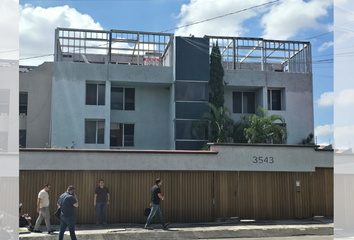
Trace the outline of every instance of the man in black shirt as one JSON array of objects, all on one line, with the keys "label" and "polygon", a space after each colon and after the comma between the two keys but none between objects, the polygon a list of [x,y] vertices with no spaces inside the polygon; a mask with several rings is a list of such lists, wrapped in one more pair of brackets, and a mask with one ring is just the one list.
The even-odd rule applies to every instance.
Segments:
[{"label": "man in black shirt", "polygon": [[104,186],[104,182],[105,181],[101,180],[99,182],[99,187],[95,189],[94,203],[94,207],[98,206],[97,207],[96,224],[99,224],[100,222],[100,215],[102,211],[102,222],[105,226],[107,224],[105,220],[106,205],[109,205],[110,201],[109,191],[107,187]]},{"label": "man in black shirt", "polygon": [[153,230],[153,228],[149,226],[150,223],[153,217],[154,217],[156,213],[157,215],[160,220],[164,229],[165,228],[170,224],[170,222],[166,223],[164,221],[161,213],[159,204],[160,200],[164,200],[164,196],[161,195],[161,193],[160,186],[162,185],[162,181],[158,178],[157,180],[156,178],[156,185],[153,186],[151,190],[151,202],[150,204],[152,207],[151,211],[148,217],[145,227],[145,229]]}]

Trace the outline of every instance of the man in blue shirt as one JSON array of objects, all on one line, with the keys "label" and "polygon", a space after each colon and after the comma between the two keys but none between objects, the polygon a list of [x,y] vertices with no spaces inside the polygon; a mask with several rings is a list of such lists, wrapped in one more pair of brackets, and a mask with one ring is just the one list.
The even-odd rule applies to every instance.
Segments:
[{"label": "man in blue shirt", "polygon": [[170,223],[171,222],[165,223],[164,220],[163,220],[159,204],[160,200],[164,200],[164,196],[161,195],[161,193],[160,186],[162,185],[162,181],[158,178],[157,180],[156,178],[156,185],[153,186],[151,190],[151,201],[150,206],[151,204],[152,208],[147,220],[145,227],[145,229],[154,230],[152,229],[154,228],[149,226],[152,219],[155,215],[156,213],[162,224],[163,228],[166,228]]},{"label": "man in blue shirt", "polygon": [[77,198],[74,192],[75,187],[71,185],[70,185],[65,193],[62,194],[59,198],[57,205],[60,206],[61,210],[60,221],[59,240],[63,240],[64,233],[67,227],[69,228],[69,229],[71,240],[77,240],[75,233],[75,208],[79,207],[78,206],[78,203]]}]

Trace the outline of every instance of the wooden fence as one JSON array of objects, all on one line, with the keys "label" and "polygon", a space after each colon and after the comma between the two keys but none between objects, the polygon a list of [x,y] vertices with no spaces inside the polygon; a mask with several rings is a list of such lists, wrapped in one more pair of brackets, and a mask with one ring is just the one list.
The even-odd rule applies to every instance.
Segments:
[{"label": "wooden fence", "polygon": [[[142,215],[144,208],[149,207],[150,197],[150,190],[158,176],[163,180],[161,190],[166,199],[160,203],[164,219],[174,222],[199,222],[214,221],[219,217],[239,217],[243,219],[283,219],[306,218],[316,215],[333,216],[333,169],[316,169],[316,172],[299,173],[295,172],[236,172],[190,171],[62,171],[20,171],[20,200],[23,204],[23,213],[27,212],[35,219],[38,215],[36,211],[37,194],[48,181],[52,186],[50,193],[50,213],[55,211],[57,199],[66,189],[71,184],[75,186],[79,202],[79,207],[76,212],[76,222],[82,224],[95,223],[95,212],[93,204],[94,192],[99,180],[103,178],[110,191],[111,202],[107,209],[107,221],[111,223],[133,222],[142,223],[147,219]],[[59,224],[52,214],[51,223]],[[296,181],[300,181],[300,186],[296,186]]]}]

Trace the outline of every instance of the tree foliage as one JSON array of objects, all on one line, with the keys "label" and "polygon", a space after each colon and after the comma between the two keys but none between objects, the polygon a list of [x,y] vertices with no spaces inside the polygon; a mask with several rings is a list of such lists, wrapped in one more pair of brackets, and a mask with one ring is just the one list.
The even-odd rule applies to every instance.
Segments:
[{"label": "tree foliage", "polygon": [[209,102],[214,105],[217,109],[224,106],[224,82],[223,84],[224,70],[222,64],[222,60],[219,47],[217,41],[216,44],[213,44],[212,52],[210,58],[210,71],[209,92]]}]

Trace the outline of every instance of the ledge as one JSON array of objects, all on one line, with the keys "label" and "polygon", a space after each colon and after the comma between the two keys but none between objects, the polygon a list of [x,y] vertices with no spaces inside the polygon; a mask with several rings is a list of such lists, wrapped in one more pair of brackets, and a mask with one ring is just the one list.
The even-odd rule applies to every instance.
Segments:
[{"label": "ledge", "polygon": [[252,147],[292,147],[309,148],[315,148],[315,149],[320,146],[318,145],[299,145],[281,144],[261,144],[257,143],[253,144],[239,143],[207,143],[210,147],[210,145],[219,146],[235,146]]},{"label": "ledge", "polygon": [[20,149],[20,152],[83,152],[100,153],[104,153],[102,152],[109,153],[135,153],[154,154],[216,154],[219,152],[215,151],[204,151],[182,150],[143,150],[111,149],[62,149],[40,148],[27,148],[25,149]]}]

